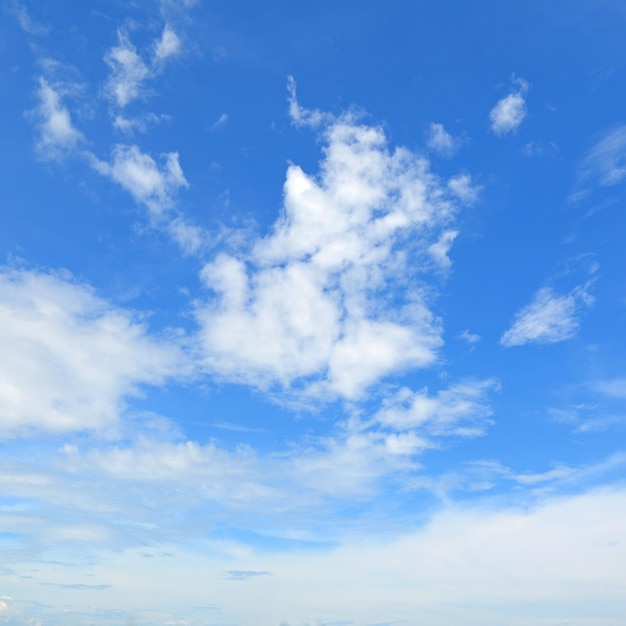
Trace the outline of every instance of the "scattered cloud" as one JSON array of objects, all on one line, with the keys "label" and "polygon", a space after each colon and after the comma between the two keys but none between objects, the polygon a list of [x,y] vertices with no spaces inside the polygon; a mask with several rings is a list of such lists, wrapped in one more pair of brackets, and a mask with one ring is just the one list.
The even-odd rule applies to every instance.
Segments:
[{"label": "scattered cloud", "polygon": [[439,123],[431,123],[429,129],[427,141],[427,144],[430,149],[437,154],[444,157],[451,157],[460,149],[462,140],[448,133],[445,129],[443,124]]},{"label": "scattered cloud", "polygon": [[82,133],[74,127],[69,110],[63,105],[60,91],[48,83],[44,78],[40,78],[37,94],[39,105],[36,112],[38,121],[39,139],[36,146],[39,153],[45,158],[54,159],[58,158],[72,150],[84,139]]},{"label": "scattered cloud", "polygon": [[4,348],[0,353],[0,435],[5,436],[43,432],[61,433],[73,431],[111,429],[117,425],[126,397],[137,394],[142,385],[161,384],[174,373],[180,358],[175,344],[151,339],[147,334],[145,325],[130,312],[116,307],[97,297],[90,288],[64,275],[4,267],[0,271],[0,342]]},{"label": "scattered cloud", "polygon": [[147,132],[149,129],[159,124],[171,120],[170,116],[165,114],[146,113],[141,115],[130,118],[124,116],[120,114],[116,115],[113,120],[113,124],[116,129],[126,133],[131,134],[136,132],[143,133]]},{"label": "scattered cloud", "polygon": [[582,287],[578,287],[566,294],[558,294],[548,287],[544,287],[537,292],[531,303],[517,313],[511,327],[503,335],[500,340],[500,344],[505,347],[519,346],[528,343],[535,343],[546,344],[559,342],[572,338],[578,330],[580,316],[584,310],[593,304],[593,297]]},{"label": "scattered cloud", "polygon": [[497,135],[504,135],[514,131],[521,125],[527,114],[527,108],[524,96],[528,89],[528,83],[520,78],[514,80],[517,89],[497,102],[489,114],[489,118],[491,125],[491,130]]}]

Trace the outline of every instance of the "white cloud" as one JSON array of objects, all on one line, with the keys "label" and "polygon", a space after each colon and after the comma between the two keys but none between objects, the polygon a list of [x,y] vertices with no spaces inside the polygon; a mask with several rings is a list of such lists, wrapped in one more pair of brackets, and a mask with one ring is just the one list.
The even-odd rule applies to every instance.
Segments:
[{"label": "white cloud", "polygon": [[593,297],[588,294],[583,287],[579,287],[564,295],[557,294],[551,289],[546,287],[539,290],[533,299],[531,303],[518,312],[510,329],[505,332],[500,340],[501,345],[508,347],[523,345],[527,343],[553,343],[563,341],[571,338],[576,334],[579,324],[579,319],[583,309],[593,304]]},{"label": "white cloud", "polygon": [[180,53],[181,45],[181,41],[170,25],[166,24],[164,28],[160,39],[156,42],[154,54],[155,62],[160,63],[169,58],[175,56]]},{"label": "white cloud", "polygon": [[400,431],[414,430],[426,437],[432,437],[458,435],[463,436],[479,436],[489,423],[492,411],[487,399],[487,392],[497,388],[497,384],[492,380],[459,383],[439,392],[434,396],[428,394],[426,389],[417,392],[404,388],[393,397],[384,400],[383,407],[373,418],[382,425]]},{"label": "white cloud", "polygon": [[[323,124],[324,156],[318,177],[307,176],[296,164],[289,167],[284,188],[284,210],[269,234],[255,243],[248,252],[238,256],[222,254],[203,268],[202,279],[217,295],[198,308],[206,367],[225,378],[262,386],[277,384],[286,388],[297,382],[313,394],[358,398],[367,387],[395,371],[432,365],[442,342],[440,324],[428,308],[424,285],[417,277],[418,272],[432,266],[432,255],[447,266],[447,251],[456,233],[447,227],[455,217],[457,195],[444,187],[428,169],[428,161],[403,148],[390,152],[382,129],[358,123],[350,114]],[[312,119],[299,109],[299,119]],[[318,124],[327,118],[315,116]]]},{"label": "white cloud", "polygon": [[113,150],[111,164],[92,158],[92,166],[101,174],[109,177],[131,194],[136,201],[146,206],[154,217],[161,216],[174,206],[174,196],[181,187],[189,187],[180,166],[178,153],[169,153],[164,156],[164,164],[160,167],[151,156],[144,153],[136,146],[117,145]]},{"label": "white cloud", "polygon": [[448,230],[443,232],[439,240],[429,246],[429,252],[439,266],[445,269],[451,266],[451,261],[447,255],[454,241],[458,234],[458,231]]},{"label": "white cloud", "polygon": [[170,116],[165,114],[158,115],[154,113],[145,113],[145,114],[130,118],[124,117],[123,115],[119,114],[114,117],[113,122],[114,127],[122,132],[131,134],[135,132],[144,133],[151,127],[170,120]]},{"label": "white cloud", "polygon": [[459,149],[461,145],[461,140],[453,136],[446,131],[443,124],[439,123],[431,123],[428,135],[427,144],[429,148],[441,156],[450,157],[454,155]]},{"label": "white cloud", "polygon": [[308,126],[313,128],[330,121],[330,116],[318,110],[312,110],[301,106],[297,99],[295,79],[289,75],[287,86],[289,109],[289,113],[293,123],[297,126]]},{"label": "white cloud", "polygon": [[619,183],[626,178],[626,124],[613,129],[600,139],[586,155],[579,168],[579,181],[585,181],[591,179],[603,186],[611,186]]},{"label": "white cloud", "polygon": [[111,74],[105,86],[105,92],[109,98],[115,102],[119,108],[123,108],[143,94],[143,83],[151,76],[151,72],[137,53],[136,49],[130,41],[127,34],[119,29],[118,34],[118,45],[107,51],[104,59],[111,70]]},{"label": "white cloud", "polygon": [[475,333],[473,333],[466,329],[460,333],[458,337],[471,345],[473,345],[481,341],[481,336]]},{"label": "white cloud", "polygon": [[517,85],[518,89],[499,100],[490,112],[489,116],[492,131],[497,135],[503,135],[514,131],[521,125],[527,114],[527,108],[524,95],[528,89],[528,84],[519,78],[514,81]]},{"label": "white cloud", "polygon": [[32,271],[3,268],[0,274],[0,363],[0,433],[4,435],[43,431],[56,432],[102,429],[115,426],[124,404],[124,398],[137,392],[142,384],[162,384],[168,376],[173,374],[178,360],[176,347],[148,338],[145,327],[129,312],[115,307],[95,296],[91,289],[59,275]]},{"label": "white cloud", "polygon": [[83,135],[73,125],[69,111],[62,103],[61,96],[58,90],[51,86],[44,78],[40,78],[38,91],[39,105],[37,110],[40,136],[36,146],[38,150],[45,158],[57,158],[66,152],[74,149],[79,142],[83,141]]},{"label": "white cloud", "polygon": [[470,205],[476,202],[480,193],[481,187],[473,185],[471,176],[467,174],[460,174],[450,178],[447,184],[449,190],[463,202]]}]

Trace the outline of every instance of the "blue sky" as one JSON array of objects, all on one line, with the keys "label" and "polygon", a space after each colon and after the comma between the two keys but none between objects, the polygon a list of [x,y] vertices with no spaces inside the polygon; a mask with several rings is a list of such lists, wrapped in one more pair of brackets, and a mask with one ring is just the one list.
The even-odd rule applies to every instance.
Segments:
[{"label": "blue sky", "polygon": [[466,625],[617,626],[626,614],[625,528],[626,290],[623,205],[626,182],[626,7],[615,1],[354,2],[263,3],[182,0],[7,2],[0,23],[0,207],[0,625],[299,626]]}]

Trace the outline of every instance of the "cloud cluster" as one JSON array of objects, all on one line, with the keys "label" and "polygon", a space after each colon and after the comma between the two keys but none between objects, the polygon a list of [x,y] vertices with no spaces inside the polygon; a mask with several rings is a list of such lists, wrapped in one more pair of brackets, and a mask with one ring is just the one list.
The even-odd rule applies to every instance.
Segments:
[{"label": "cloud cluster", "polygon": [[142,385],[161,385],[174,373],[180,358],[176,345],[148,338],[144,324],[131,313],[111,305],[96,296],[89,288],[61,275],[18,269],[3,268],[0,272],[0,339],[3,349],[0,353],[0,434],[4,436],[22,433],[47,431],[55,433],[111,429],[117,425],[126,397],[137,393]]},{"label": "cloud cluster", "polygon": [[429,171],[427,160],[403,148],[390,151],[382,128],[361,123],[351,114],[327,121],[297,105],[296,122],[306,118],[322,125],[321,133],[325,146],[319,176],[313,177],[294,164],[288,168],[284,191],[284,210],[269,234],[256,242],[244,255],[221,254],[202,269],[202,280],[217,295],[198,308],[205,364],[212,371],[228,379],[265,387],[277,384],[286,388],[298,380],[311,393],[357,399],[369,385],[394,372],[433,364],[441,341],[441,325],[429,308],[428,295],[422,274],[450,264],[446,254],[457,232],[448,228],[472,184],[469,177],[448,187]]}]

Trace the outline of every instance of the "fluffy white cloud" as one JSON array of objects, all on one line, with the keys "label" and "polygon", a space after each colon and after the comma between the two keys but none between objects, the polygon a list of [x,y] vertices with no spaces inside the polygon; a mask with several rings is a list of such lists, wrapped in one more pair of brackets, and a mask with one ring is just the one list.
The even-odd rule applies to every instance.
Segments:
[{"label": "fluffy white cloud", "polygon": [[92,166],[100,173],[109,177],[131,194],[136,201],[146,206],[154,216],[159,216],[173,207],[175,194],[180,188],[188,185],[179,163],[179,157],[177,153],[169,153],[164,156],[164,162],[161,168],[151,156],[144,153],[136,146],[116,145],[112,152],[111,162],[108,163],[92,158]]},{"label": "fluffy white cloud", "polygon": [[527,108],[524,95],[528,89],[528,84],[524,81],[516,78],[515,82],[519,88],[516,91],[509,94],[497,102],[489,114],[492,131],[497,135],[503,135],[512,132],[520,126],[527,114]]},{"label": "fluffy white cloud", "polygon": [[530,304],[525,307],[516,314],[513,324],[503,335],[500,340],[501,345],[508,347],[523,345],[527,343],[554,343],[572,338],[577,331],[582,310],[593,303],[593,297],[587,293],[583,287],[579,287],[564,295],[558,294],[551,289],[547,287],[539,290]]},{"label": "fluffy white cloud", "polygon": [[74,127],[69,110],[62,103],[61,94],[43,78],[40,78],[37,94],[39,101],[37,112],[40,136],[37,145],[38,152],[47,158],[56,158],[66,152],[75,148],[77,144],[83,140],[82,134]]},{"label": "fluffy white cloud", "polygon": [[118,45],[107,51],[104,59],[111,70],[111,74],[105,86],[105,92],[121,109],[142,95],[143,83],[151,76],[151,72],[138,54],[127,34],[119,29],[118,34]]},{"label": "fluffy white cloud", "polygon": [[142,384],[162,384],[173,373],[179,359],[175,346],[154,341],[147,336],[145,327],[131,313],[113,306],[95,296],[91,289],[60,275],[4,268],[0,273],[0,364],[0,434],[5,435],[42,431],[57,432],[102,429],[116,425],[126,397],[137,392]]},{"label": "fluffy white cloud", "polygon": [[443,124],[439,123],[431,123],[428,134],[427,143],[428,147],[433,151],[438,154],[445,157],[451,157],[458,151],[461,145],[461,140],[448,133],[445,129]]},{"label": "fluffy white cloud", "polygon": [[434,362],[441,342],[441,326],[428,307],[425,285],[418,276],[433,266],[433,256],[440,266],[450,264],[446,254],[457,232],[447,228],[454,218],[458,196],[430,172],[427,160],[402,148],[390,152],[382,128],[362,124],[350,115],[329,122],[297,105],[291,93],[296,119],[323,124],[324,156],[318,177],[309,176],[295,165],[289,167],[284,188],[284,209],[269,235],[257,241],[245,255],[222,254],[202,269],[202,279],[217,295],[198,308],[205,363],[210,370],[229,379],[262,386],[301,384],[311,393],[358,398],[366,388],[387,375],[408,368],[428,366]]}]

